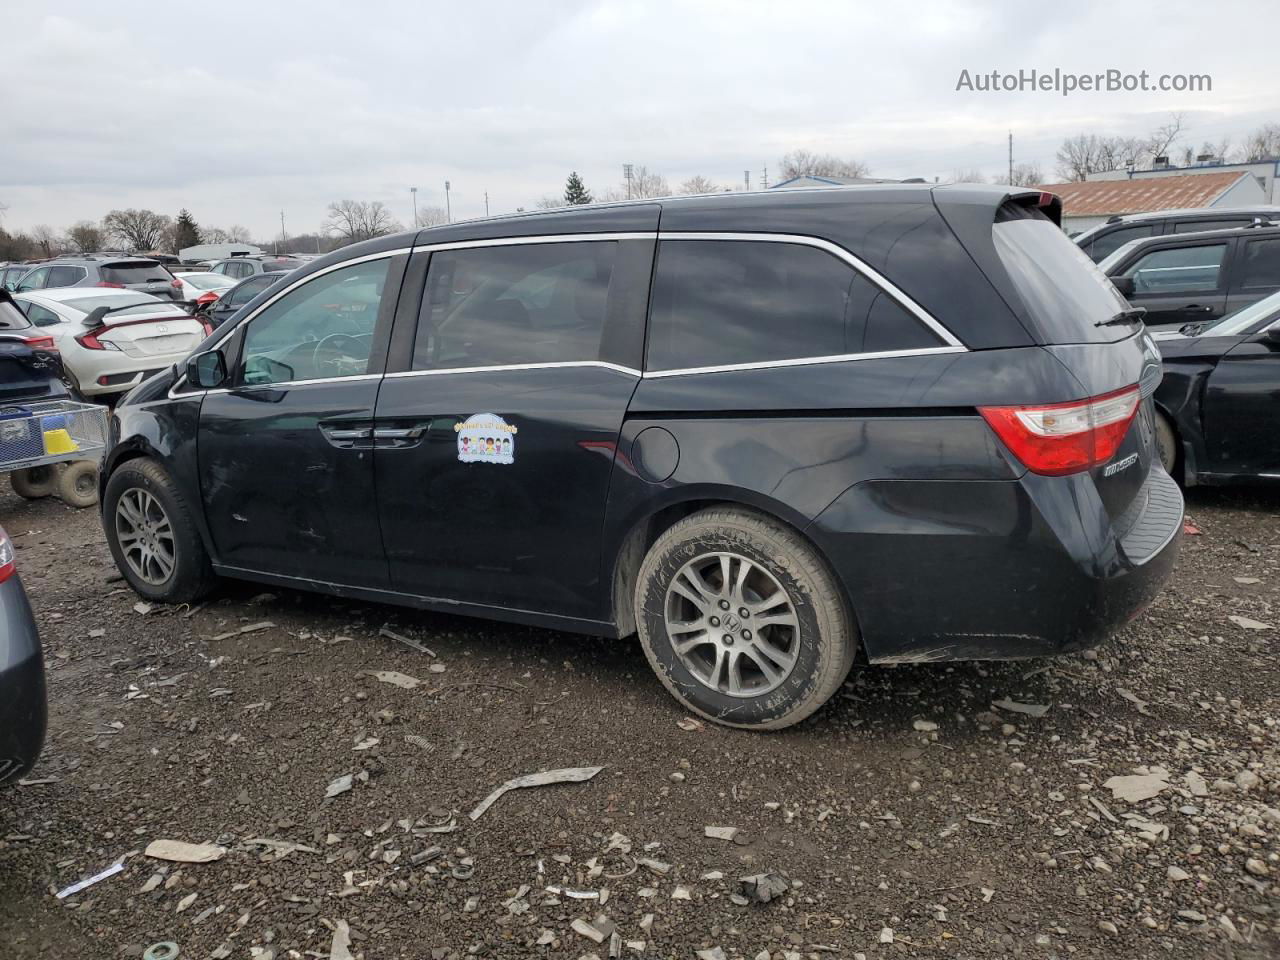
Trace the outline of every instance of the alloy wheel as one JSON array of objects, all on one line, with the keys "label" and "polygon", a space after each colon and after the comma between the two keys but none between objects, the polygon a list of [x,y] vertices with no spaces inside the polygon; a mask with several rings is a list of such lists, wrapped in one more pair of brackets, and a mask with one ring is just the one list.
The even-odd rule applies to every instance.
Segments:
[{"label": "alloy wheel", "polygon": [[167,582],[173,573],[176,562],[175,540],[172,525],[159,500],[148,491],[140,488],[131,488],[124,491],[118,499],[115,512],[115,528],[118,544],[131,570],[145,582],[158,586]]},{"label": "alloy wheel", "polygon": [[669,584],[664,605],[665,628],[674,653],[686,669],[703,685],[731,697],[758,697],[773,691],[787,679],[797,663],[800,639],[799,619],[792,599],[769,571],[749,558],[729,551],[701,555],[683,566]]}]

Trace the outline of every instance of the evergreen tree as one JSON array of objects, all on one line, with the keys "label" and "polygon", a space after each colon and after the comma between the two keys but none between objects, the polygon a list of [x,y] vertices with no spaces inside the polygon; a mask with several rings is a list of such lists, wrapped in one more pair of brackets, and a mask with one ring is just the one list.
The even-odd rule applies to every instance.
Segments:
[{"label": "evergreen tree", "polygon": [[581,205],[593,203],[593,199],[579,175],[574,170],[567,179],[564,198],[567,205]]},{"label": "evergreen tree", "polygon": [[174,225],[173,243],[174,253],[185,248],[201,244],[201,235],[198,225],[190,213],[184,208],[180,212]]}]

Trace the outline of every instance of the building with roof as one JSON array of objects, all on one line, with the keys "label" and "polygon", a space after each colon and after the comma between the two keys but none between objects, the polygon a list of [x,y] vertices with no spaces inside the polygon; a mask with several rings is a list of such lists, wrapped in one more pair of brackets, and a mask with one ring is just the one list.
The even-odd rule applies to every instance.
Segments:
[{"label": "building with roof", "polygon": [[1246,171],[1217,171],[1211,173],[1114,180],[1110,179],[1039,185],[1038,189],[1055,194],[1063,201],[1062,226],[1070,235],[1087,230],[1117,215],[1195,208],[1227,208],[1267,204],[1270,200],[1255,176]]},{"label": "building with roof", "polygon": [[1237,163],[1224,163],[1212,157],[1202,157],[1196,164],[1182,167],[1170,165],[1166,158],[1157,158],[1151,169],[1128,171],[1123,169],[1089,174],[1087,181],[1103,180],[1144,179],[1178,176],[1200,176],[1231,172],[1245,172],[1255,177],[1265,194],[1267,203],[1280,205],[1280,158]]}]

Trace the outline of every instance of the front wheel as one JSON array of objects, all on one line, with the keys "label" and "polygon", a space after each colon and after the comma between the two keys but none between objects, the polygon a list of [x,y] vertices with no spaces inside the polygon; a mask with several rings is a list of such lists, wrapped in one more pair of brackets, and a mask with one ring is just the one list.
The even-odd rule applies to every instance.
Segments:
[{"label": "front wheel", "polygon": [[172,603],[192,601],[208,593],[216,581],[208,557],[188,506],[177,486],[162,466],[153,460],[141,458],[126,462],[112,473],[106,486],[103,521],[108,544],[118,567],[135,592],[148,600]]},{"label": "front wheel", "polygon": [[794,531],[752,512],[718,507],[694,514],[670,527],[650,549],[639,572],[635,600],[639,635],[649,662],[666,688],[691,711],[725,726],[776,730],[794,724],[816,711],[839,687],[851,667],[857,643],[856,629],[835,579],[810,545]]}]

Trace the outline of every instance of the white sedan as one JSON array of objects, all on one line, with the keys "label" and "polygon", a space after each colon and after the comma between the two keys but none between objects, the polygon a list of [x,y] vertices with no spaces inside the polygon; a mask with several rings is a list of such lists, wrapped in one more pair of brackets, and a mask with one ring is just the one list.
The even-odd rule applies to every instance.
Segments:
[{"label": "white sedan", "polygon": [[128,289],[67,288],[26,291],[13,297],[33,324],[54,338],[65,369],[83,395],[89,397],[123,393],[172,364],[181,362],[212,328],[185,311],[181,305]]},{"label": "white sedan", "polygon": [[181,287],[180,299],[194,308],[202,307],[217,301],[224,292],[237,283],[235,278],[209,272],[174,273],[174,275]]}]

